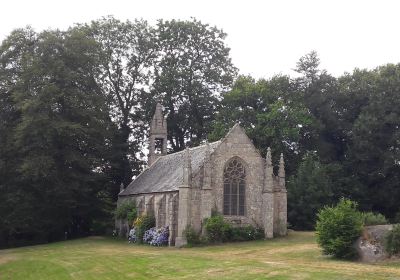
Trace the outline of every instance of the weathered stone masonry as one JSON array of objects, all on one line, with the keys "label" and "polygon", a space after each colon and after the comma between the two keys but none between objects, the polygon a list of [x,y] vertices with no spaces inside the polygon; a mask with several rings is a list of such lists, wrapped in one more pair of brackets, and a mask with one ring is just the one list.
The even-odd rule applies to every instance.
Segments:
[{"label": "weathered stone masonry", "polygon": [[[266,238],[286,235],[287,213],[287,203],[285,183],[285,175],[283,154],[280,158],[278,176],[274,175],[270,148],[264,160],[238,123],[232,128],[224,138],[219,141],[210,143],[173,154],[166,155],[167,133],[166,120],[162,114],[162,107],[158,103],[151,125],[150,134],[149,167],[140,174],[128,187],[120,192],[118,203],[127,200],[132,200],[136,202],[139,213],[153,214],[156,219],[156,227],[169,225],[170,231],[169,245],[181,246],[187,243],[183,232],[188,225],[192,226],[197,232],[202,232],[204,219],[211,216],[213,208],[222,213],[230,209],[229,215],[224,215],[225,219],[238,226],[251,225],[264,227]],[[235,179],[228,181],[224,172],[233,159],[243,170],[243,178],[240,182]],[[117,220],[116,224],[122,233],[127,231],[127,224]],[[159,152],[158,155],[154,146],[157,139]]]}]

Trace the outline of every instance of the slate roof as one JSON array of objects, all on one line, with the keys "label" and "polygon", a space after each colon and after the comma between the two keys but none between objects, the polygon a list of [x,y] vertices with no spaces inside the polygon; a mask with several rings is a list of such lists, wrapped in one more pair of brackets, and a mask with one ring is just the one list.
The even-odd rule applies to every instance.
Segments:
[{"label": "slate roof", "polygon": [[[183,181],[184,151],[179,152],[163,156],[157,159],[151,166],[146,169],[133,181],[129,184],[127,188],[120,193],[119,196],[126,196],[138,194],[174,191],[177,191],[180,185],[182,185]],[[203,145],[189,149],[191,157],[192,169],[192,174],[196,174],[200,169],[204,162],[206,151],[206,145]],[[211,154],[222,141],[217,141],[209,144],[210,148],[210,152]]]}]

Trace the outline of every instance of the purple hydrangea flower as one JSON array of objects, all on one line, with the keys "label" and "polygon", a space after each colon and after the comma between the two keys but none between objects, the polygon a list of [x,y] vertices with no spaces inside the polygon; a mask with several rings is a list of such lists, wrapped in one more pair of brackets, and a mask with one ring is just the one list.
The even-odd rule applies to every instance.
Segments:
[{"label": "purple hydrangea flower", "polygon": [[143,240],[145,243],[149,243],[153,240],[156,230],[156,228],[154,227],[146,231],[145,232],[143,236]]}]

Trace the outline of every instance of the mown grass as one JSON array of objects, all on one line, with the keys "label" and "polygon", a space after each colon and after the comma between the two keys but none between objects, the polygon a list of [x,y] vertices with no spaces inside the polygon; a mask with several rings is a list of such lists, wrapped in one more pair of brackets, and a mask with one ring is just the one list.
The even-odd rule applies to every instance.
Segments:
[{"label": "mown grass", "polygon": [[245,242],[195,248],[157,248],[148,246],[132,245],[124,241],[109,238],[95,237],[57,243],[6,250],[0,250],[0,279],[400,279],[400,262],[390,262],[375,264],[365,264],[354,262],[339,261],[322,255],[315,242],[314,233],[306,232],[291,232],[288,237],[265,241]]}]

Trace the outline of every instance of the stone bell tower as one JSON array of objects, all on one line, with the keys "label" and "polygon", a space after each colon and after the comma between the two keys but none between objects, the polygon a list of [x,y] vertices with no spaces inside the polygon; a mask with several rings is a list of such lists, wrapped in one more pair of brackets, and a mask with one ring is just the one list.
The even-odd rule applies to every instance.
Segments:
[{"label": "stone bell tower", "polygon": [[163,110],[161,103],[157,103],[155,112],[150,125],[149,146],[148,164],[149,166],[159,157],[167,154],[167,122],[166,118],[164,118],[162,110]]}]

